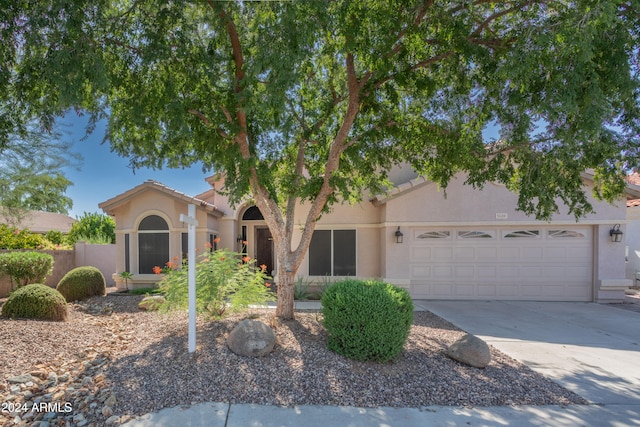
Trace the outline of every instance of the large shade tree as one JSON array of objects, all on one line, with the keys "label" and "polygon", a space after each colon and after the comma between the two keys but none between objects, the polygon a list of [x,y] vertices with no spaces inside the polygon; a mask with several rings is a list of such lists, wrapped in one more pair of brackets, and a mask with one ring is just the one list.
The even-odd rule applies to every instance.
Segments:
[{"label": "large shade tree", "polygon": [[[5,221],[18,226],[30,210],[67,214],[74,202],[65,194],[67,189],[73,183],[65,176],[64,168],[77,167],[81,160],[80,156],[72,150],[72,144],[63,138],[64,134],[61,129],[47,128],[33,120],[22,121],[3,122],[0,126],[0,213]],[[0,99],[0,117],[7,117],[11,112]]]},{"label": "large shade tree", "polygon": [[[129,157],[133,166],[177,167],[199,162],[226,175],[226,190],[235,203],[252,198],[272,232],[277,253],[279,288],[277,316],[293,318],[293,280],[310,242],[317,219],[335,202],[359,200],[364,191],[381,192],[388,184],[385,173],[395,164],[406,161],[418,172],[445,186],[455,173],[466,171],[467,183],[480,188],[487,181],[500,182],[519,195],[518,208],[539,218],[551,218],[561,200],[577,218],[591,211],[580,174],[587,169],[595,170],[596,193],[610,201],[622,192],[624,171],[637,164],[640,123],[638,88],[640,8],[636,0],[417,1],[383,0],[250,2],[194,1],[16,0],[0,11],[0,92],[15,105],[10,118],[3,114],[0,121],[35,113],[46,122],[73,107],[91,112],[93,119],[108,118],[107,138],[116,153]],[[301,239],[294,241],[294,214],[300,203],[306,203]],[[499,129],[499,140],[485,141],[482,133],[489,125]]]}]

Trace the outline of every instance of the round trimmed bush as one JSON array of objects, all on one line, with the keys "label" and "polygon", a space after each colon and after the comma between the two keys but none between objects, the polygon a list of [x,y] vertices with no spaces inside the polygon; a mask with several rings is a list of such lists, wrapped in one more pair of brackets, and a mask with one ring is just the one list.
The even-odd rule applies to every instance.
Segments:
[{"label": "round trimmed bush", "polygon": [[407,291],[387,283],[372,280],[368,281],[348,279],[336,283],[329,287],[322,297],[324,324],[328,334],[327,345],[328,349],[349,358],[361,361],[370,361],[385,362],[391,360],[401,352],[409,333],[413,320],[413,303]]},{"label": "round trimmed bush", "polygon": [[0,254],[0,273],[5,274],[11,278],[13,284],[18,287],[26,285],[30,283],[42,283],[45,279],[52,271],[54,263],[54,257],[49,254],[31,251],[15,251]]},{"label": "round trimmed bush", "polygon": [[87,266],[84,267],[78,267],[70,271],[61,279],[56,288],[65,298],[68,302],[76,301],[98,295],[106,295],[106,285],[104,276],[97,267]]},{"label": "round trimmed bush", "polygon": [[12,293],[2,307],[2,316],[13,318],[22,318],[59,321],[65,321],[67,317],[67,307],[65,299],[62,294],[54,289],[42,284],[31,284],[22,287]]}]

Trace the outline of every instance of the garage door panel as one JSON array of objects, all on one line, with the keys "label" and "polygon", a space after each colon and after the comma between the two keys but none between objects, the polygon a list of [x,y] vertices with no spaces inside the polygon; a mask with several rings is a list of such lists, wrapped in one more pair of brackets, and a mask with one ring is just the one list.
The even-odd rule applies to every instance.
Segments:
[{"label": "garage door panel", "polygon": [[566,260],[571,261],[581,261],[586,258],[590,258],[592,252],[591,248],[577,247],[571,247],[567,252]]},{"label": "garage door panel", "polygon": [[411,277],[417,279],[427,279],[431,277],[431,267],[428,265],[412,265],[411,268]]},{"label": "garage door panel", "polygon": [[453,265],[435,265],[432,269],[432,278],[437,280],[438,279],[448,279],[452,278],[453,272]]},{"label": "garage door panel", "polygon": [[461,297],[468,298],[473,297],[474,293],[474,286],[472,285],[455,285],[455,294],[457,297]]},{"label": "garage door panel", "polygon": [[566,277],[566,270],[565,266],[547,266],[543,271],[543,277],[548,278],[557,278],[562,277],[562,278]]},{"label": "garage door panel", "polygon": [[587,280],[591,280],[592,276],[592,272],[591,269],[588,269],[581,265],[577,266],[573,265],[567,265],[566,268],[566,277],[581,281]]},{"label": "garage door panel", "polygon": [[476,250],[475,248],[467,247],[464,247],[460,248],[454,248],[453,252],[452,256],[453,255],[458,262],[463,261],[474,261],[475,257]]},{"label": "garage door panel", "polygon": [[521,296],[526,297],[540,297],[543,295],[542,291],[542,287],[541,285],[537,285],[523,284],[520,288],[521,292]]},{"label": "garage door panel", "polygon": [[425,247],[415,247],[411,249],[411,254],[410,258],[411,262],[428,262],[431,258],[431,248]]},{"label": "garage door panel", "polygon": [[430,289],[433,295],[437,297],[448,297],[450,298],[454,296],[453,294],[453,290],[454,288],[452,283],[442,284],[435,284],[430,286]]},{"label": "garage door panel", "polygon": [[449,228],[447,238],[423,238],[419,240],[414,236],[443,236],[443,230],[417,230],[412,234],[414,238],[410,249],[412,294],[415,298],[488,299],[579,301],[590,301],[592,294],[592,233],[590,227],[539,227],[527,226],[520,229],[513,227],[498,228],[493,230],[475,230],[471,227],[461,228]]},{"label": "garage door panel", "polygon": [[496,267],[498,271],[498,276],[500,279],[504,279],[508,280],[520,277],[520,267],[516,265],[500,265]]},{"label": "garage door panel", "polygon": [[442,260],[448,261],[452,259],[453,252],[453,248],[449,248],[437,247],[432,249],[432,260],[435,261],[444,261]]},{"label": "garage door panel", "polygon": [[498,259],[502,261],[508,261],[519,260],[521,257],[520,247],[506,246],[508,247],[501,247],[497,248]]},{"label": "garage door panel", "polygon": [[577,285],[573,286],[569,284],[566,288],[566,296],[572,300],[580,301],[584,301],[590,299],[590,292],[583,287],[585,286]]},{"label": "garage door panel", "polygon": [[485,284],[481,284],[476,286],[476,295],[477,297],[488,298],[494,298],[497,296],[496,285]]},{"label": "garage door panel", "polygon": [[478,265],[476,268],[476,277],[481,280],[492,279],[497,278],[497,266],[493,265]]},{"label": "garage door panel", "polygon": [[564,286],[555,286],[549,285],[543,287],[544,294],[545,296],[553,299],[558,298],[564,298],[566,295],[566,287]]},{"label": "garage door panel", "polygon": [[458,266],[454,267],[454,276],[458,279],[473,279],[475,276],[475,269],[473,266],[469,266],[465,265],[466,266]]},{"label": "garage door panel", "polygon": [[496,262],[500,259],[499,254],[499,248],[493,247],[488,247],[486,246],[481,249],[476,251],[476,256],[477,260],[482,261],[492,261]]},{"label": "garage door panel", "polygon": [[523,247],[521,250],[522,255],[521,259],[527,259],[531,261],[540,260],[542,260],[544,256],[544,251],[542,247]]},{"label": "garage door panel", "polygon": [[547,259],[551,260],[566,259],[567,253],[567,248],[563,247],[558,247],[554,248],[552,247],[548,247],[550,248],[546,248],[546,253],[545,255]]},{"label": "garage door panel", "polygon": [[496,285],[496,297],[499,299],[516,299],[519,295],[519,291],[518,287],[517,287],[512,284],[507,284],[503,285]]},{"label": "garage door panel", "polygon": [[536,265],[526,265],[520,267],[521,279],[525,281],[531,281],[529,280],[538,281],[539,277],[543,275],[544,270],[542,266]]}]

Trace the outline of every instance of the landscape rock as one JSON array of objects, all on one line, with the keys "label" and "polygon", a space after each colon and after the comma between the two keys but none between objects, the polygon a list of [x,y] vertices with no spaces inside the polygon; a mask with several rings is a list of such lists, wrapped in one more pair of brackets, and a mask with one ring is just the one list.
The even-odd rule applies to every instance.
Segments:
[{"label": "landscape rock", "polygon": [[105,425],[115,425],[119,423],[120,421],[120,417],[116,415],[110,417],[105,421]]},{"label": "landscape rock", "polygon": [[156,295],[148,296],[143,299],[138,305],[139,308],[146,311],[157,311],[161,305],[166,302],[165,296]]},{"label": "landscape rock", "polygon": [[462,363],[475,367],[482,368],[486,367],[491,362],[491,355],[489,347],[483,340],[471,334],[466,334],[450,346],[447,350],[447,356]]},{"label": "landscape rock", "polygon": [[24,384],[35,381],[35,378],[30,374],[22,374],[24,375],[20,375],[7,378],[7,380],[11,385],[11,383],[16,384]]},{"label": "landscape rock", "polygon": [[239,355],[246,356],[260,357],[269,354],[274,348],[276,341],[276,337],[272,329],[264,323],[256,320],[245,319],[236,325],[227,338],[227,345],[231,351]]}]

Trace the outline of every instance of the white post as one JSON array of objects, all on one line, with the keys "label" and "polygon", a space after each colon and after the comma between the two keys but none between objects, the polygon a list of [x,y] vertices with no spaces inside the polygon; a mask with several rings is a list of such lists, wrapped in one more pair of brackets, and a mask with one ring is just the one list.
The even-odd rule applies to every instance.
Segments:
[{"label": "white post", "polygon": [[196,227],[198,223],[196,219],[195,209],[195,205],[189,203],[188,208],[188,215],[180,214],[180,220],[188,224],[188,303],[189,307],[188,312],[188,349],[189,353],[195,352],[196,348],[196,270]]}]

